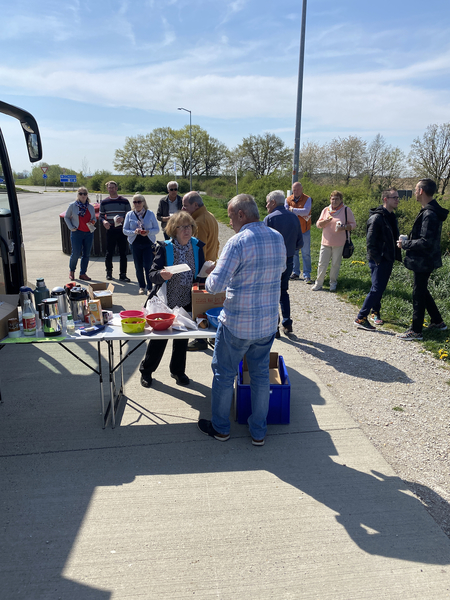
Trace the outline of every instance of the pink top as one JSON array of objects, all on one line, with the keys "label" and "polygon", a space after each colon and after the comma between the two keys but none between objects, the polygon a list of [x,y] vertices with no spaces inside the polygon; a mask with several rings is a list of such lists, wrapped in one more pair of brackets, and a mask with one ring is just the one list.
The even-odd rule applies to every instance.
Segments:
[{"label": "pink top", "polygon": [[[336,231],[336,225],[338,221],[345,225],[345,205],[342,205],[342,207],[336,211],[330,214],[330,208],[329,206],[323,209],[319,218],[316,224],[318,228],[322,229],[322,239],[321,243],[323,246],[340,247],[344,246],[346,239],[346,234],[344,229]],[[353,214],[350,208],[347,207],[347,225],[350,225],[352,230],[356,228],[356,222]],[[320,222],[331,216],[331,219],[321,223]]]}]

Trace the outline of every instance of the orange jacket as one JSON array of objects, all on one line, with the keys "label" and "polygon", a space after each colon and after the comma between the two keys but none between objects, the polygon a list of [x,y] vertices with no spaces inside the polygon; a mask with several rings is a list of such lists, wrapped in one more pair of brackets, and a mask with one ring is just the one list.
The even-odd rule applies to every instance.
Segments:
[{"label": "orange jacket", "polygon": [[[310,200],[310,197],[303,193],[301,197],[296,202],[294,199],[294,195],[289,196],[286,200],[286,205],[294,208],[300,209],[304,208],[307,201]],[[309,208],[309,212],[305,216],[297,215],[299,219],[301,225],[302,233],[309,231],[311,227],[311,208]]]}]

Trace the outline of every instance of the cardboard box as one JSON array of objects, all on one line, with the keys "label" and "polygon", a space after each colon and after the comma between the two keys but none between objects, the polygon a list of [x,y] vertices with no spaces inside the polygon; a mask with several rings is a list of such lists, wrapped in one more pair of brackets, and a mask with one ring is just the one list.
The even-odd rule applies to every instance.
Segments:
[{"label": "cardboard box", "polygon": [[114,285],[109,283],[100,283],[90,284],[88,288],[90,297],[93,299],[99,299],[103,310],[107,310],[113,308],[113,297]]},{"label": "cardboard box", "polygon": [[10,295],[0,295],[0,340],[8,336],[8,319],[13,318],[18,318],[18,304],[19,298],[18,294],[14,294]]},{"label": "cardboard box", "polygon": [[[270,353],[270,397],[269,410],[267,420],[268,424],[288,424],[290,421],[290,382],[283,357],[278,355],[278,353]],[[250,380],[246,363],[245,358],[240,364],[236,384],[235,407],[235,419],[241,424],[246,424],[251,412],[251,395]]]},{"label": "cardboard box", "polygon": [[101,303],[99,299],[95,300],[88,300],[89,318],[90,325],[104,324],[103,323],[102,308]]},{"label": "cardboard box", "polygon": [[215,294],[209,294],[205,289],[205,285],[196,283],[192,286],[192,318],[195,320],[198,314],[205,313],[209,308],[222,307],[226,296],[226,291]]}]

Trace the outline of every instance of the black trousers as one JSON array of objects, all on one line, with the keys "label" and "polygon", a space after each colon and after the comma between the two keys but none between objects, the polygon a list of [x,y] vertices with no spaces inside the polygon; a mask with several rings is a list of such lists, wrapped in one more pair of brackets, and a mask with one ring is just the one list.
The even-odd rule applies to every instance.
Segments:
[{"label": "black trousers", "polygon": [[[145,357],[140,366],[140,372],[151,375],[158,367],[163,356],[168,340],[164,339],[160,340],[152,340],[148,343]],[[173,339],[172,355],[169,368],[171,373],[175,375],[180,375],[185,374],[188,339]]]},{"label": "black trousers", "polygon": [[123,232],[121,227],[110,227],[110,229],[106,231],[107,248],[105,256],[105,264],[107,273],[112,273],[113,267],[113,258],[116,246],[119,248],[120,260],[120,275],[126,275],[127,271],[127,262],[128,240],[127,236]]},{"label": "black trousers", "polygon": [[428,289],[428,283],[431,272],[420,273],[418,272],[414,272],[413,297],[413,319],[412,330],[416,333],[421,333],[422,331],[425,313],[426,310],[430,317],[431,323],[438,324],[442,322],[442,317]]}]

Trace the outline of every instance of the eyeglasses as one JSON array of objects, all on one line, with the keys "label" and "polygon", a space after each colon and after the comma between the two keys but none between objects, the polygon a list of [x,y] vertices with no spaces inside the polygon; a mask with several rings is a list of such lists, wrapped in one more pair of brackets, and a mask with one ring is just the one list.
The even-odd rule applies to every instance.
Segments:
[{"label": "eyeglasses", "polygon": [[187,231],[193,228],[191,224],[188,225],[182,225],[177,227],[177,230],[180,230]]},{"label": "eyeglasses", "polygon": [[133,201],[133,204],[141,204],[144,202],[141,200],[137,200],[139,201]]},{"label": "eyeglasses", "polygon": [[399,199],[399,196],[387,196],[387,198],[398,199]]},{"label": "eyeglasses", "polygon": [[169,188],[169,191],[178,191],[178,188]]},{"label": "eyeglasses", "polygon": [[88,195],[87,192],[78,192],[78,195],[86,195],[87,196]]}]

